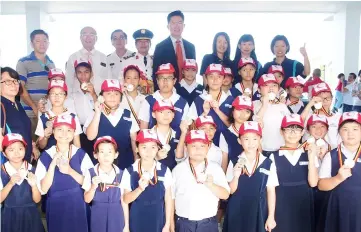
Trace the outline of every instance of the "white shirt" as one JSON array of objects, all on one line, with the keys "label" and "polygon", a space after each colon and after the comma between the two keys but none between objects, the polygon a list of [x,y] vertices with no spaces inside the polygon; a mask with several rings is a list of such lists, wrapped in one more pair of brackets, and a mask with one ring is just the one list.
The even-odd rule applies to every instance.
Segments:
[{"label": "white shirt", "polygon": [[[268,175],[268,178],[266,186],[271,187],[269,186],[275,187],[279,185],[277,171],[273,160],[272,164],[271,162],[270,170],[267,170],[262,168],[258,168],[267,158],[260,153],[259,156],[259,161],[256,169],[255,172],[260,172],[265,174]],[[232,162],[229,162],[229,163],[226,174],[227,178],[227,181],[230,182],[232,181],[234,177],[233,172],[234,166]],[[243,151],[242,154],[239,156],[247,160],[245,167],[247,168],[248,172],[252,171],[255,165],[256,161],[256,159],[254,159],[252,163],[249,163],[247,158]],[[254,173],[250,174],[253,175],[253,174]]]},{"label": "white shirt", "polygon": [[[252,92],[253,96],[258,90],[258,84],[256,83],[253,84]],[[242,87],[240,83],[237,83],[234,87],[239,90],[242,94],[244,94],[243,91]]]},{"label": "white shirt", "polygon": [[[37,183],[39,190],[43,196],[45,194],[41,189],[41,181],[45,176],[48,170],[46,168],[39,158],[36,169],[35,174],[37,178]],[[94,166],[88,154],[85,154],[85,155],[82,161],[81,162],[81,172],[83,172],[79,174],[85,175],[85,174],[88,170]],[[56,148],[56,146],[53,146],[47,150],[46,151],[50,156],[53,160],[55,154],[57,153]],[[73,157],[79,149],[76,146],[72,145],[71,149],[72,153],[71,152],[71,157]]]},{"label": "white shirt", "polygon": [[76,78],[74,64],[75,61],[81,58],[85,60],[90,60],[92,68],[94,78],[93,82],[96,93],[99,94],[101,89],[101,85],[104,80],[108,78],[109,70],[107,64],[107,60],[105,55],[97,50],[94,49],[90,52],[83,48],[82,49],[74,53],[70,56],[66,65],[66,83],[69,88],[70,95],[72,94],[74,86],[76,82]]},{"label": "white shirt", "polygon": [[142,54],[138,53],[133,53],[132,55],[127,58],[126,58],[121,62],[120,67],[120,71],[118,75],[121,83],[125,82],[124,81],[124,72],[123,74],[124,68],[125,68],[130,65],[137,65],[141,71],[145,74],[147,79],[150,80],[154,80],[152,79],[153,65],[153,55],[152,57],[149,53],[146,57],[147,61],[147,65],[144,64],[144,57]]},{"label": "white shirt", "polygon": [[[142,104],[140,110],[139,119],[145,122],[149,122],[151,117],[152,117],[149,112],[150,112],[150,106],[148,102],[149,101],[144,100]],[[189,109],[189,105],[187,104],[186,103],[184,109],[180,109],[176,107],[175,108],[176,111],[183,113],[182,118],[182,120],[184,120],[188,113]],[[173,106],[179,100],[180,96],[174,90],[170,98],[168,99],[172,102]],[[161,101],[166,98],[164,98],[160,93],[158,89],[156,92],[151,95],[158,101]]]},{"label": "white shirt", "polygon": [[[183,56],[183,60],[187,59],[186,58],[186,55],[184,47],[183,40],[182,38],[178,39],[181,41],[180,45],[181,45]],[[175,53],[176,53],[176,48],[177,44],[176,43],[177,39],[171,36],[169,37],[171,38]]]},{"label": "white shirt", "polygon": [[[220,135],[219,146],[222,151],[226,153],[229,153],[228,147],[228,143],[222,133]],[[237,138],[239,137],[239,133],[234,130],[233,126],[229,126],[231,127],[228,127],[228,130],[234,134],[234,135],[238,137]]]},{"label": "white shirt", "polygon": [[[100,177],[103,183],[109,183],[109,184],[114,182],[116,175],[120,173],[120,169],[115,165],[113,163],[113,167],[110,172],[111,173],[107,173],[100,168],[98,163],[94,167],[95,174]],[[85,191],[89,191],[91,187],[92,183],[92,178],[90,172],[90,170],[87,170],[85,173],[82,187]],[[118,182],[122,181],[119,178]],[[120,188],[120,184],[118,187]],[[99,169],[99,174],[98,172]]]},{"label": "white shirt", "polygon": [[[196,83],[196,78],[191,85],[188,85],[188,84],[183,78],[179,83],[181,87],[182,87],[187,90],[188,93],[192,93],[196,88],[198,85],[197,81]],[[203,91],[198,91],[200,92],[196,91],[200,94],[202,94]]]},{"label": "white shirt", "polygon": [[[285,156],[288,161],[292,166],[296,166],[298,162],[299,162],[299,166],[300,165],[308,165],[308,161],[299,161],[300,158],[302,154],[308,155],[304,150],[303,148],[296,150],[292,153],[291,151],[285,150],[279,150],[279,156]],[[315,156],[315,161],[314,161],[316,169],[317,168],[319,168],[319,161],[317,156]],[[270,156],[270,158],[274,163],[274,155],[273,152]],[[277,167],[276,168],[277,170]]]},{"label": "white shirt", "polygon": [[[18,171],[11,165],[9,161],[8,161],[4,163],[4,168],[5,166],[6,171],[10,177],[10,178],[14,175],[18,173]],[[2,190],[4,186],[3,185],[2,178],[0,178],[0,190]],[[28,162],[28,166],[27,170],[30,171],[32,169],[32,165],[29,163]],[[19,170],[21,169],[25,169],[25,162],[23,162]],[[15,184],[20,185],[23,183],[24,179],[20,179],[20,181]]]},{"label": "white shirt", "polygon": [[120,77],[119,75],[120,73],[121,65],[125,58],[133,54],[133,52],[129,50],[126,50],[125,54],[121,57],[118,56],[115,51],[107,56],[107,67],[109,67],[109,71],[110,71],[109,77],[113,79],[118,79],[119,81]]},{"label": "white shirt", "polygon": [[[197,110],[195,103],[194,101],[189,109],[189,113],[188,115],[192,120],[196,120],[200,115],[198,115]],[[222,91],[221,94],[221,96],[219,100],[219,105],[220,107],[223,103],[229,96],[228,94]],[[199,97],[200,97],[204,100],[206,100],[208,94],[205,90]],[[230,104],[226,104],[225,107],[232,108],[232,103]]]},{"label": "white shirt", "polygon": [[[131,179],[130,174],[126,168],[123,172],[122,178],[120,186],[121,188],[129,191],[133,191],[134,189],[131,188]],[[163,184],[166,190],[167,189],[172,186],[173,182],[171,171],[170,171],[168,167],[164,176],[158,176],[158,181],[163,183]],[[152,171],[156,167],[157,170],[161,170],[161,163],[157,161],[156,160],[151,169]],[[134,171],[138,173],[138,164],[140,160],[141,159],[137,159],[132,165]],[[149,173],[151,178],[153,179],[154,176],[154,172],[147,172]],[[144,172],[143,168],[142,167],[142,172]]]},{"label": "white shirt", "polygon": [[[268,104],[268,105],[263,118],[263,123],[264,125],[262,135],[263,133],[262,142],[262,148],[266,151],[277,151],[280,147],[284,145],[284,140],[280,132],[282,120],[285,115],[291,115],[286,105],[282,103],[276,104],[272,104]],[[256,113],[258,113],[262,105],[261,100],[256,100],[258,101],[254,101],[254,108]]]},{"label": "white shirt", "polygon": [[[223,157],[222,150],[217,146],[213,143],[212,143],[208,151],[207,156],[208,161],[214,162],[220,166],[222,165],[222,159]],[[177,159],[176,157],[177,162],[179,162],[183,161],[189,157],[188,155],[186,146],[184,146],[184,157],[180,159]]]},{"label": "white shirt", "polygon": [[123,93],[122,100],[120,107],[126,109],[131,110],[128,102],[127,99],[128,98],[130,103],[135,111],[135,112],[139,118],[139,115],[141,106],[145,100],[145,97],[147,97],[139,92],[138,91],[138,95],[137,95],[134,100],[133,97],[129,96],[130,95],[126,96],[126,93]]},{"label": "white shirt", "polygon": [[[173,197],[175,200],[175,210],[177,215],[181,217],[187,218],[190,220],[200,220],[212,217],[217,214],[219,198],[218,198],[203,184],[198,184],[190,169],[189,159],[184,160],[186,161],[180,163],[174,168],[172,173],[174,182]],[[213,175],[214,183],[230,192],[230,189],[225,175],[221,167],[217,164],[211,161],[210,161],[206,170],[206,175]],[[196,167],[194,167],[198,177],[203,172],[205,165],[204,161]]]},{"label": "white shirt", "polygon": [[[167,141],[169,134],[168,135],[169,131],[167,134],[164,134],[160,133],[157,127],[154,127],[154,131],[155,130],[159,140],[163,146],[164,145],[167,144]],[[173,139],[177,138],[176,137],[176,133],[171,127],[170,130],[171,135],[170,139],[174,138]]]},{"label": "white shirt", "polygon": [[[332,161],[330,152],[325,155],[323,160],[322,161],[321,167],[319,171],[319,178],[322,179],[326,178],[330,178],[333,176],[331,175],[332,169]],[[341,150],[342,154],[347,158],[345,159],[354,159],[357,151],[353,152],[349,151],[341,142]],[[358,158],[357,162],[361,162],[360,158],[359,160]],[[339,166],[338,168],[340,168]]]},{"label": "white shirt", "polygon": [[[40,137],[44,137],[45,130],[44,127],[43,123],[40,117],[41,115],[38,116],[38,121],[36,129],[35,134],[36,135]],[[76,114],[74,118],[75,119],[76,127],[74,136],[75,135],[80,135],[82,132],[83,134],[79,120]],[[57,116],[51,110],[47,110],[51,118],[52,117]],[[73,112],[67,111],[58,115],[58,116],[67,115],[71,115],[69,114]],[[49,118],[48,114],[45,113],[45,117],[48,118]]]},{"label": "white shirt", "polygon": [[[114,113],[110,113],[109,115],[102,113],[109,121],[112,125],[114,127],[116,127],[120,120],[124,112],[124,109],[120,107],[118,107],[118,108]],[[134,133],[138,131],[139,131],[139,126],[136,121],[132,114],[130,114],[130,118],[128,118],[124,117],[124,120],[131,121],[132,123],[130,131],[130,133]],[[95,112],[93,111],[91,115],[89,115],[83,127],[84,134],[85,132],[86,134],[86,130],[88,126],[89,126],[93,119]]]},{"label": "white shirt", "polygon": [[76,113],[79,119],[80,124],[83,125],[84,125],[89,115],[93,114],[94,110],[94,102],[93,98],[89,92],[84,93],[82,90],[78,89],[76,89],[75,91],[74,89],[73,95]]},{"label": "white shirt", "polygon": [[[75,109],[75,103],[73,97],[69,96],[68,95],[64,102],[63,106],[68,109],[68,111],[72,112],[76,112]],[[51,111],[52,105],[49,99],[48,98],[47,103],[45,106],[45,110],[49,111],[50,109]]]},{"label": "white shirt", "polygon": [[353,101],[354,101],[352,94],[352,92],[354,88],[355,82],[354,82],[350,84],[348,84],[344,87],[349,91],[343,93],[343,103],[349,105],[353,105]]}]

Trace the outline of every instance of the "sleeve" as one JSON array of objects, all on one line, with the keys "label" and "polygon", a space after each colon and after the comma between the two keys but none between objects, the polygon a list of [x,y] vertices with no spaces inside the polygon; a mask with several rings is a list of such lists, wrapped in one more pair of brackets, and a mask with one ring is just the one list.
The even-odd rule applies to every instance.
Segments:
[{"label": "sleeve", "polygon": [[86,152],[84,156],[84,157],[81,163],[81,167],[82,175],[84,175],[89,169],[94,167],[94,166],[88,154]]},{"label": "sleeve", "polygon": [[89,191],[91,187],[91,180],[92,182],[89,170],[88,170],[85,172],[84,179],[82,187],[85,191]]},{"label": "sleeve", "polygon": [[139,131],[140,129],[138,124],[133,115],[132,113],[131,115],[132,125],[130,129],[130,133],[135,133]]},{"label": "sleeve", "polygon": [[130,174],[127,169],[124,169],[121,182],[120,184],[120,188],[125,190],[132,191],[130,180]]},{"label": "sleeve", "polygon": [[267,182],[267,187],[274,187],[279,186],[279,184],[277,172],[275,164],[275,162],[273,161],[270,167],[270,170]]},{"label": "sleeve", "polygon": [[164,181],[163,181],[165,189],[169,188],[167,187],[172,187],[173,183],[173,179],[172,174],[169,168],[168,167],[164,177]]},{"label": "sleeve", "polygon": [[304,78],[305,80],[306,76],[303,74],[304,70],[304,66],[301,62],[295,61],[293,62],[297,62],[296,67],[296,76],[298,76],[298,75]]},{"label": "sleeve", "polygon": [[220,135],[219,148],[223,151],[221,152],[229,153],[228,144],[226,140],[225,139],[224,135],[221,133]]},{"label": "sleeve", "polygon": [[186,102],[186,104],[183,110],[182,120],[185,120],[188,116],[189,110],[189,106]]},{"label": "sleeve", "polygon": [[141,105],[139,115],[139,119],[145,122],[149,122],[150,121],[150,117],[149,112],[150,106],[147,100],[144,100]]},{"label": "sleeve", "polygon": [[35,175],[37,179],[37,185],[39,190],[42,195],[44,195],[46,194],[42,191],[41,186],[41,180],[44,179],[45,175],[46,175],[47,171],[46,167],[44,166],[40,158],[39,160],[36,167],[35,174]]},{"label": "sleeve", "polygon": [[205,55],[202,60],[201,68],[200,71],[200,75],[203,75],[205,72],[209,64],[208,57],[208,55]]},{"label": "sleeve", "polygon": [[44,131],[43,121],[41,120],[40,115],[39,113],[37,125],[35,132],[35,136],[36,135],[40,137],[44,137],[45,132]]},{"label": "sleeve", "polygon": [[214,183],[219,186],[225,188],[230,194],[230,188],[228,184],[227,178],[222,169],[219,165],[215,164],[214,169],[213,175]]},{"label": "sleeve", "polygon": [[231,182],[234,176],[233,174],[233,170],[234,166],[232,162],[230,161],[228,165],[226,173],[226,177],[228,182]]},{"label": "sleeve", "polygon": [[28,74],[27,68],[26,68],[24,63],[20,61],[19,60],[16,66],[16,70],[19,75],[20,80],[25,82],[26,84],[27,80],[27,72]]},{"label": "sleeve", "polygon": [[192,119],[192,120],[196,120],[198,117],[196,106],[194,101],[189,109],[188,117]]},{"label": "sleeve", "polygon": [[78,116],[75,115],[75,119],[74,117],[76,124],[76,128],[74,136],[75,135],[79,135],[83,133],[82,130],[80,122]]},{"label": "sleeve", "polygon": [[93,119],[95,113],[93,111],[87,118],[83,126],[83,130],[84,134],[86,134],[86,130],[87,128],[90,124]]},{"label": "sleeve", "polygon": [[172,174],[172,182],[173,180],[172,184],[173,184],[171,189],[172,191],[172,199],[174,200],[176,196],[176,185],[177,187],[176,183],[177,171],[177,167],[173,169]]},{"label": "sleeve", "polygon": [[332,161],[330,153],[327,153],[322,161],[322,163],[319,172],[319,178],[322,179],[326,178],[330,178],[332,177],[331,172]]}]

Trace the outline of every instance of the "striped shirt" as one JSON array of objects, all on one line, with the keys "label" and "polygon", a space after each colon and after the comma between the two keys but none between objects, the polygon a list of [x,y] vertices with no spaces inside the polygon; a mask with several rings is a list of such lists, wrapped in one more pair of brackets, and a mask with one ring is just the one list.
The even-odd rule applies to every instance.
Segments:
[{"label": "striped shirt", "polygon": [[[25,82],[25,86],[32,100],[37,104],[39,100],[47,94],[48,82],[48,70],[55,68],[55,65],[51,59],[46,55],[46,62],[45,64],[41,61],[37,59],[34,52],[27,56],[20,59],[17,64],[16,69],[19,75],[21,81]],[[36,117],[31,107],[27,105],[21,100],[21,103],[27,114],[31,118]],[[48,69],[45,67],[47,65]]]}]

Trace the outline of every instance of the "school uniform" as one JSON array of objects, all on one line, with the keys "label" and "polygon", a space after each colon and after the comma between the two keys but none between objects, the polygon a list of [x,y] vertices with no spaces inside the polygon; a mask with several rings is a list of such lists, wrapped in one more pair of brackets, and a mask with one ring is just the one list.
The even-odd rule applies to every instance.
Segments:
[{"label": "school uniform", "polygon": [[[164,165],[159,162],[155,161],[152,169],[156,168],[157,179],[157,183],[154,185],[149,184],[145,189],[131,205],[129,215],[129,223],[130,231],[135,232],[161,232],[165,224],[165,204],[164,200],[166,191],[173,183],[170,170]],[[138,182],[140,178],[138,167],[140,159],[138,159],[131,166],[124,170],[121,185],[122,190],[134,191],[139,186]],[[149,172],[152,181],[155,182],[154,174],[153,172]]]},{"label": "school uniform", "polygon": [[191,106],[191,105],[196,98],[197,97],[201,94],[202,94],[204,90],[203,86],[197,83],[196,80],[190,85],[189,86],[183,78],[179,83],[176,83],[175,87],[177,94],[178,94],[187,101],[189,106]]},{"label": "school uniform", "polygon": [[[268,152],[277,151],[280,147],[284,145],[284,140],[280,133],[280,130],[283,117],[290,114],[290,113],[286,105],[282,103],[274,104],[269,103],[264,115],[263,120],[263,125],[264,125],[263,129],[262,148],[265,152],[264,154],[269,157],[269,154],[265,154]],[[255,101],[254,104],[255,112],[258,113],[262,105],[261,101]]]},{"label": "school uniform", "polygon": [[221,135],[220,134],[219,139],[213,139],[213,142],[224,152],[228,154],[228,160],[231,160],[237,157],[238,157],[239,154],[243,152],[243,147],[239,144],[238,140],[239,136],[239,132],[231,125],[228,129],[223,131]]},{"label": "school uniform", "polygon": [[[237,83],[235,86],[230,89],[231,94],[235,99],[238,96],[243,95],[246,88],[241,83]],[[256,82],[255,84],[254,82],[252,90],[252,101],[260,100],[261,96],[258,90],[258,86]]]},{"label": "school uniform", "polygon": [[[136,121],[129,110],[119,107],[116,111],[107,115],[103,112],[101,113],[98,131],[96,138],[107,135],[113,137],[117,143],[119,155],[118,158],[118,162],[117,166],[123,170],[134,162],[134,157],[132,148],[131,143],[131,134],[139,131],[139,127]],[[94,111],[93,114],[89,116],[84,126],[84,132],[90,124],[93,119]]]},{"label": "school uniform", "polygon": [[[222,150],[217,146],[213,143],[211,143],[208,151],[207,156],[208,161],[214,162],[220,166],[222,166],[222,162],[223,158]],[[182,159],[176,160],[179,162],[184,160],[189,157],[185,147],[185,157]]]},{"label": "school uniform", "polygon": [[[138,93],[134,100],[133,97],[132,97],[128,95],[126,97],[126,93],[123,93],[122,100],[120,106],[121,107],[125,109],[127,109],[131,111],[134,118],[138,117],[140,110],[142,104],[145,99],[146,96],[142,94],[138,91]],[[135,113],[136,115],[136,116],[134,115]],[[134,109],[134,113],[133,111]]]},{"label": "school uniform", "polygon": [[[7,197],[2,204],[3,205],[1,213],[1,231],[4,232],[45,232],[36,204],[33,200],[32,195],[32,188],[25,179],[22,179],[13,186]],[[15,175],[18,171],[9,163],[11,162],[7,162],[2,165],[1,172],[0,190],[10,182],[11,176]],[[30,172],[34,172],[32,165],[24,161],[21,167],[29,171]]]},{"label": "school uniform", "polygon": [[300,100],[299,100],[296,102],[291,102],[289,98],[287,98],[286,103],[287,107],[289,110],[291,114],[297,114],[301,115],[305,107],[304,103]]},{"label": "school uniform", "polygon": [[[208,94],[207,92],[204,92],[195,99],[191,106],[189,110],[189,116],[192,120],[196,120],[198,117],[202,115],[203,111],[203,105],[206,98]],[[229,116],[231,112],[232,107],[232,103],[234,99],[233,97],[228,95],[222,91],[219,100],[219,108],[225,115]],[[226,126],[220,118],[215,112],[212,108],[211,108],[208,115],[212,117],[214,121],[217,126],[217,130],[221,132],[227,128]]]},{"label": "school uniform", "polygon": [[[189,109],[189,105],[188,105],[186,100],[179,95],[174,90],[172,95],[169,99],[172,103],[174,107],[175,111],[175,116],[172,122],[171,123],[171,127],[175,132],[176,130],[176,134],[179,138],[180,134],[180,128],[179,128],[181,121],[185,119],[188,113]],[[160,94],[159,90],[153,94],[146,97],[141,106],[140,110],[139,119],[141,120],[149,123],[148,128],[152,128],[156,124],[156,120],[152,117],[153,107],[156,101],[160,101],[164,100],[164,97]]]},{"label": "school uniform", "polygon": [[123,172],[117,166],[113,165],[113,168],[109,174],[100,169],[99,164],[96,164],[95,166],[87,171],[84,178],[84,182],[82,187],[85,191],[89,191],[91,187],[92,183],[92,178],[96,176],[100,177],[103,183],[112,184],[116,185],[105,189],[105,191],[101,191],[100,187],[97,188],[91,205],[91,213],[90,226],[91,232],[119,232],[123,230],[125,222],[124,217],[123,209],[120,201],[122,193],[122,189],[120,187],[120,183],[122,178]]},{"label": "school uniform", "polygon": [[[269,158],[275,162],[275,164],[279,181],[279,185],[276,189],[276,209],[275,218],[277,225],[274,231],[279,232],[293,231],[296,232],[303,232],[307,231],[311,232],[315,230],[314,211],[314,204],[313,189],[309,186],[308,179],[308,154],[302,148],[297,150],[293,154],[289,151],[285,150],[280,150],[273,153]],[[317,156],[315,157],[315,167],[319,168]]]},{"label": "school uniform", "polygon": [[160,133],[159,132],[155,126],[153,129],[156,133],[160,142],[163,146],[167,144],[170,146],[170,151],[169,151],[167,156],[165,159],[159,160],[160,163],[166,166],[171,170],[177,165],[176,157],[175,156],[175,152],[178,145],[179,141],[176,137],[176,132],[172,129],[171,128],[170,135],[164,135]]},{"label": "school uniform", "polygon": [[[50,110],[45,113],[41,113],[43,114],[39,115],[39,118],[35,134],[40,137],[45,137],[44,132],[46,128],[46,124],[48,120],[53,121],[56,116],[56,114]],[[82,132],[79,120],[77,116],[69,110],[58,115],[59,116],[65,115],[69,115],[69,114],[75,119],[76,125],[75,136],[78,135],[80,135]],[[56,141],[53,134],[48,138],[48,142],[44,150],[46,150],[55,145],[56,145]]]},{"label": "school uniform", "polygon": [[[330,232],[336,232],[340,231],[345,232],[350,232],[361,231],[361,224],[358,222],[361,214],[361,202],[359,197],[361,193],[360,187],[361,185],[361,161],[359,157],[355,163],[355,165],[352,169],[352,175],[332,190],[330,192],[330,197],[327,205],[327,209],[325,227],[325,231]],[[350,152],[341,142],[339,155],[338,148],[334,149],[324,157],[319,174],[319,179],[330,178],[336,176],[340,167],[344,164],[346,159],[353,159],[357,156],[356,152]],[[340,165],[340,157],[342,161]]]},{"label": "school uniform", "polygon": [[[258,164],[256,158],[251,165],[245,165],[245,167],[250,174],[250,177],[245,173],[239,177],[237,190],[232,194],[228,201],[228,207],[227,209],[223,227],[223,232],[232,232],[249,231],[265,232],[265,224],[268,217],[267,192],[267,187],[274,187],[279,185],[274,163],[272,161],[261,154],[259,154]],[[227,181],[230,182],[234,179],[233,173],[233,169],[240,157],[235,157],[231,159],[227,169]],[[243,153],[239,156],[247,160],[247,156]]]},{"label": "school uniform", "polygon": [[[78,183],[69,175],[62,174],[57,166],[55,169],[53,183],[47,193],[46,211],[47,227],[50,232],[67,232],[71,231],[84,232],[88,232],[88,226],[86,209],[86,205],[84,201],[83,191]],[[69,165],[77,172],[82,175],[93,166],[93,164],[88,155],[81,149],[71,145],[71,151]],[[38,161],[35,173],[37,177],[39,189],[43,194],[40,183],[44,178],[55,155],[57,153],[56,146],[52,146],[47,150],[42,153]]]}]

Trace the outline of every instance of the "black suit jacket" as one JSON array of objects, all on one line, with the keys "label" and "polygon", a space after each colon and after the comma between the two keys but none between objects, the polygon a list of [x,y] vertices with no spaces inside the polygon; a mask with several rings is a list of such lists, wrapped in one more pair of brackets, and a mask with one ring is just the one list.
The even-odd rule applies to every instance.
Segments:
[{"label": "black suit jacket", "polygon": [[[153,78],[155,90],[158,90],[158,86],[156,81],[156,77],[155,73],[157,72],[159,66],[166,63],[171,63],[174,67],[176,71],[176,76],[178,81],[178,79],[179,73],[175,51],[172,41],[170,37],[169,37],[156,45],[154,53],[153,64]],[[182,39],[183,44],[184,48],[186,54],[185,55],[186,59],[196,59],[196,55],[195,46],[191,43],[184,39]]]}]

